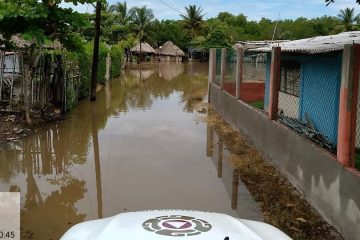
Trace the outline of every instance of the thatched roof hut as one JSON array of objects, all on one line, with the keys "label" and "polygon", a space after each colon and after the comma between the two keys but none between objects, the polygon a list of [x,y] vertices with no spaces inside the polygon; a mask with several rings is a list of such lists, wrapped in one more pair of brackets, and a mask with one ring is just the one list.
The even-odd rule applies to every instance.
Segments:
[{"label": "thatched roof hut", "polygon": [[160,55],[171,56],[185,56],[185,53],[176,45],[172,42],[171,41],[167,41],[166,43],[162,45],[158,52]]},{"label": "thatched roof hut", "polygon": [[[141,45],[141,51],[142,53],[146,53],[155,54],[155,52],[154,48],[153,48],[146,42],[142,42]],[[135,47],[131,48],[131,50],[130,51],[134,53],[140,53],[140,43],[138,43]]]},{"label": "thatched roof hut", "polygon": [[[10,43],[14,45],[15,47],[19,49],[23,49],[27,48],[31,46],[32,42],[28,41],[24,39],[19,35],[13,35],[10,40]],[[0,34],[0,42],[5,41],[5,40],[2,34]],[[1,45],[0,48],[4,48],[5,46],[6,45]]]}]

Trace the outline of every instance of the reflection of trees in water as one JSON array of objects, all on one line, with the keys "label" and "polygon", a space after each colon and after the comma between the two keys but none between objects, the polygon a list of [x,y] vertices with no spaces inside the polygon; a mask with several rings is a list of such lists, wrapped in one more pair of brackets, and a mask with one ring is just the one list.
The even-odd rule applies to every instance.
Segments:
[{"label": "reflection of trees in water", "polygon": [[[26,140],[23,147],[23,163],[27,173],[26,180],[26,193],[21,220],[22,225],[30,229],[24,229],[33,233],[35,239],[59,239],[64,232],[68,229],[69,224],[82,222],[85,218],[85,214],[78,214],[74,204],[83,198],[86,191],[85,186],[85,182],[77,180],[67,173],[68,161],[64,159],[64,154],[57,155],[61,150],[62,145],[58,143],[60,131],[52,134],[46,134],[46,132],[39,134],[39,139],[35,139],[31,138]],[[44,196],[36,181],[40,175],[46,175],[49,184],[59,186],[59,190],[53,191]],[[50,152],[52,146],[56,154]],[[52,135],[54,138],[47,138]],[[50,178],[49,174],[53,174]]]},{"label": "reflection of trees in water", "polygon": [[[154,98],[164,99],[169,97],[173,92],[181,92],[181,99],[185,104],[185,110],[191,112],[193,111],[193,106],[205,97],[207,93],[207,64],[187,64],[171,63],[169,64],[137,66],[127,70],[121,81],[121,95],[126,96],[126,98],[122,106],[123,107],[122,111],[126,111],[128,107],[137,108],[151,107]],[[149,67],[153,72],[153,74],[149,74]]]}]

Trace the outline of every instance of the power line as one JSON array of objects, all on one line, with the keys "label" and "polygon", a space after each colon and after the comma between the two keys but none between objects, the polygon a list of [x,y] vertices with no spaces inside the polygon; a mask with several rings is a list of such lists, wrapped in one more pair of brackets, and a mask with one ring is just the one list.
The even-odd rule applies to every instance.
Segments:
[{"label": "power line", "polygon": [[159,0],[159,1],[171,9],[181,14],[182,15],[187,15],[182,12],[173,7],[162,0]]}]

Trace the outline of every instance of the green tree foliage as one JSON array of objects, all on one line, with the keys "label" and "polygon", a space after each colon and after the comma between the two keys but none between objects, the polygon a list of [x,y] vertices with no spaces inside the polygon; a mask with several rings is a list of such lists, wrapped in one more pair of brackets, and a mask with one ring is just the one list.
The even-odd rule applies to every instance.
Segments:
[{"label": "green tree foliage", "polygon": [[113,45],[111,48],[110,52],[111,56],[111,64],[112,62],[111,69],[111,77],[114,78],[120,76],[122,67],[123,66],[124,54],[123,48],[119,45]]},{"label": "green tree foliage", "polygon": [[341,22],[341,26],[343,27],[345,31],[350,31],[355,30],[355,26],[354,26],[359,20],[359,15],[356,14],[354,8],[344,8],[346,9],[341,9],[339,15],[338,13],[338,17]]},{"label": "green tree foliage", "polygon": [[[8,39],[15,33],[23,33],[34,38],[39,42],[42,43],[47,39],[58,39],[62,42],[67,42],[72,39],[71,35],[75,32],[79,32],[81,28],[88,25],[87,19],[81,14],[75,12],[70,9],[61,8],[59,5],[62,1],[58,0],[14,0],[10,1],[6,0],[1,0],[0,5],[0,32],[2,32],[5,38]],[[95,0],[75,0],[67,2],[79,3],[92,2]]]},{"label": "green tree foliage", "polygon": [[136,7],[132,9],[131,9],[130,13],[132,17],[131,19],[132,27],[134,31],[140,42],[144,41],[147,38],[149,38],[151,30],[151,25],[154,18],[154,16],[153,11],[145,6],[141,6],[143,7]]},{"label": "green tree foliage", "polygon": [[191,5],[187,7],[185,7],[186,15],[181,14],[180,16],[183,18],[185,28],[189,30],[192,37],[195,37],[201,29],[203,22],[203,16],[204,18],[203,10],[202,8],[195,5]]}]

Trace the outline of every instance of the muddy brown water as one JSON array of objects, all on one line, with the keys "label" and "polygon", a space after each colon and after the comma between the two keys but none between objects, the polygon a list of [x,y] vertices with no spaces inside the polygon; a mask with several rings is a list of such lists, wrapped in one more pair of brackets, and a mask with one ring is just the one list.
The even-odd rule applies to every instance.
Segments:
[{"label": "muddy brown water", "polygon": [[10,143],[0,147],[0,191],[21,191],[22,223],[22,239],[58,239],[74,224],[88,220],[112,216],[124,212],[157,209],[187,209],[225,213],[237,217],[258,220],[263,220],[261,212],[237,174],[227,159],[230,155],[224,145],[224,150],[219,153],[218,141],[214,140],[213,134],[205,122],[199,120],[206,112],[208,65],[200,63],[163,63],[159,64],[136,66],[126,69],[124,74],[99,92],[97,102],[82,101],[79,106],[66,116],[66,120],[41,127],[36,133],[20,141]]}]

